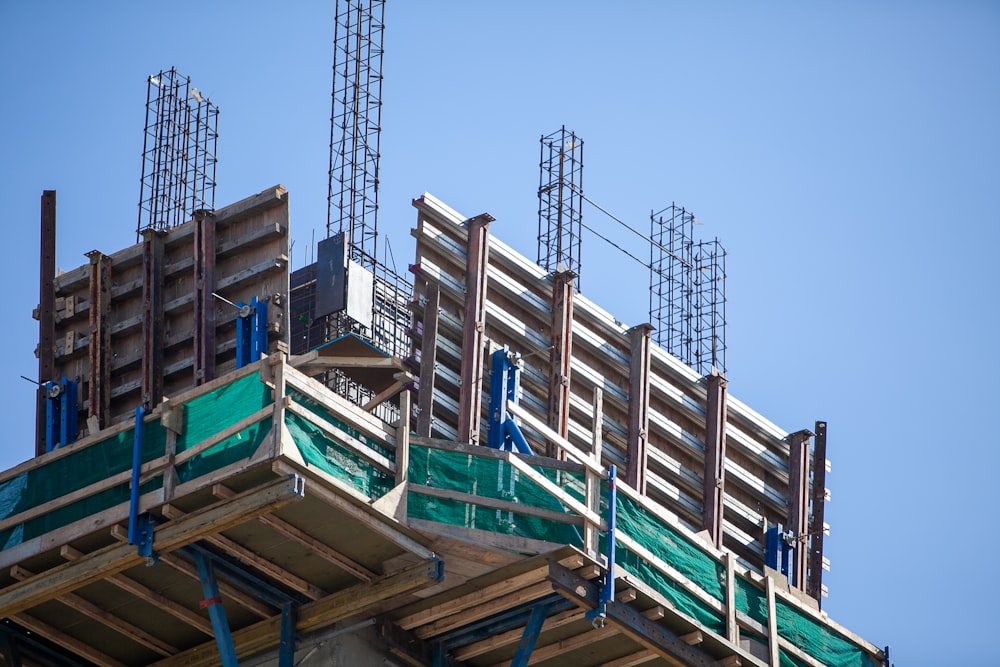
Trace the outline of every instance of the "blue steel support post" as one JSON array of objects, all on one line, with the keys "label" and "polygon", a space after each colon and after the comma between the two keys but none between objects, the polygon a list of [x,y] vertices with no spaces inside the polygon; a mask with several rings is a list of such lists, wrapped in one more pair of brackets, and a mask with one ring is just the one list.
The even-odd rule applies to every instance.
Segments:
[{"label": "blue steel support post", "polygon": [[241,368],[260,359],[267,349],[267,303],[254,296],[249,304],[242,303],[234,304],[240,309],[236,321],[236,346],[237,368]]},{"label": "blue steel support post", "polygon": [[43,384],[43,389],[46,394],[45,404],[46,408],[45,451],[50,452],[59,446],[60,407],[59,394],[61,390],[58,384],[51,382],[47,382]]},{"label": "blue steel support post", "polygon": [[[238,667],[235,649],[226,614],[221,599],[213,565],[200,551],[193,551],[203,592],[205,598],[200,605],[208,610],[220,656],[222,667]],[[284,625],[284,612],[282,620]]]},{"label": "blue steel support post", "polygon": [[542,627],[549,611],[549,603],[543,602],[534,606],[511,663],[511,667],[527,667],[528,663]]},{"label": "blue steel support post", "polygon": [[296,616],[294,604],[291,602],[287,602],[281,605],[281,620],[280,637],[278,661],[278,667],[294,667],[295,637]]},{"label": "blue steel support post", "polygon": [[254,312],[253,317],[253,329],[251,353],[251,363],[257,361],[267,352],[268,344],[268,333],[267,329],[268,317],[268,311],[267,302],[261,301],[255,296],[252,300],[252,304]]},{"label": "blue steel support post", "polygon": [[128,543],[137,546],[138,553],[147,560],[147,564],[151,565],[156,562],[156,556],[153,550],[153,526],[152,521],[148,514],[139,514],[140,483],[141,479],[143,419],[146,411],[142,405],[136,407],[133,446],[133,459],[130,498],[128,533]]},{"label": "blue steel support post", "polygon": [[64,376],[61,381],[62,392],[59,398],[60,402],[60,438],[58,446],[64,446],[73,442],[77,439],[78,431],[78,405],[77,401],[78,389],[77,382],[69,380]]},{"label": "blue steel support post", "polygon": [[586,617],[591,620],[595,628],[603,628],[607,615],[607,606],[615,597],[615,554],[616,516],[617,512],[616,505],[617,496],[616,473],[616,466],[610,465],[608,469],[608,503],[606,556],[607,560],[605,579],[599,592],[597,608],[586,613]]},{"label": "blue steel support post", "polygon": [[490,448],[508,451],[517,451],[532,456],[532,450],[512,415],[508,414],[506,404],[508,400],[518,404],[520,397],[520,367],[511,360],[507,346],[491,355],[490,400],[489,412],[490,426],[487,443]]}]

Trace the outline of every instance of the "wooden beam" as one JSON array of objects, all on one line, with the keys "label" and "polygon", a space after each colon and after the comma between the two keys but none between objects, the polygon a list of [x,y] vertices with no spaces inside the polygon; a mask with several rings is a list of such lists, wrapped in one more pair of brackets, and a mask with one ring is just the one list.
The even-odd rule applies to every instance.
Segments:
[{"label": "wooden beam", "polygon": [[815,434],[812,458],[812,503],[810,515],[808,549],[809,547],[808,574],[806,588],[807,593],[816,600],[817,604],[822,608],[825,519],[827,440],[827,422],[818,420],[815,424]]},{"label": "wooden beam", "polygon": [[[550,366],[549,364],[549,399],[548,426],[563,438],[568,436],[570,400],[572,342],[573,302],[576,274],[570,270],[553,272]],[[549,440],[547,444],[547,455],[552,458],[561,458],[558,444]]]},{"label": "wooden beam", "polygon": [[26,613],[18,613],[11,616],[12,620],[40,637],[44,638],[66,649],[77,656],[84,658],[101,667],[126,667],[125,663],[119,661],[96,649],[90,645]]},{"label": "wooden beam", "polygon": [[[370,581],[378,575],[373,571],[295,526],[280,518],[272,515],[261,515],[257,520],[289,539],[298,543],[318,556],[362,581]],[[231,498],[236,493],[222,484],[215,484],[213,488],[213,494],[220,498]]]},{"label": "wooden beam", "polygon": [[[134,642],[141,645],[154,652],[164,656],[176,654],[178,649],[163,641],[157,637],[119,617],[99,607],[88,600],[74,593],[69,593],[56,599],[76,611],[92,619]],[[21,566],[13,566],[10,572],[12,577],[19,581],[23,581],[36,575]]]},{"label": "wooden beam", "polygon": [[[472,643],[453,649],[449,654],[455,661],[465,661],[503,647],[518,643],[523,635],[523,628],[517,628],[506,632],[494,635],[480,641]],[[585,616],[585,611],[578,609],[572,609],[546,619],[544,625],[545,630],[549,631],[582,620]]]},{"label": "wooden beam", "polygon": [[703,515],[702,528],[706,530],[718,550],[723,547],[723,526],[725,479],[727,404],[727,379],[714,368],[707,378],[707,387],[705,429],[705,452],[703,476]]},{"label": "wooden beam", "polygon": [[[296,614],[296,632],[306,633],[332,625],[337,622],[363,613],[376,606],[439,582],[442,575],[442,562],[435,557],[417,563],[392,574],[384,575],[372,581],[356,585],[299,607]],[[237,630],[232,633],[233,642],[238,655],[248,656],[264,649],[273,648],[280,639],[280,615]],[[218,650],[214,641],[210,641],[154,664],[158,667],[207,667],[218,664]]]},{"label": "wooden beam", "polygon": [[216,290],[215,268],[216,264],[216,239],[214,213],[207,211],[194,211],[194,273],[193,277],[194,295],[193,369],[194,373],[193,384],[200,385],[215,379],[216,362],[215,325],[216,304],[213,294]]},{"label": "wooden beam", "polygon": [[809,486],[809,444],[812,432],[808,430],[802,430],[789,435],[789,481],[788,492],[789,502],[786,529],[792,531],[796,540],[789,583],[804,590],[806,583],[806,570],[809,559],[808,548]]},{"label": "wooden beam", "polygon": [[439,327],[440,289],[436,283],[428,281],[424,291],[425,300],[423,310],[421,341],[421,356],[419,382],[417,427],[416,432],[419,436],[431,437],[433,428],[433,413]]},{"label": "wooden beam", "polygon": [[[38,375],[36,380],[41,383],[56,380],[55,373],[55,292],[54,280],[56,271],[56,190],[46,190],[41,194],[40,211],[40,232],[39,297],[38,319],[39,323],[38,354]],[[37,393],[36,404],[36,426],[35,455],[39,456],[45,453],[46,441],[46,398],[41,388]]]},{"label": "wooden beam", "polygon": [[644,649],[637,652],[609,662],[602,663],[601,667],[635,667],[661,658],[658,654],[648,649]]},{"label": "wooden beam", "polygon": [[[210,534],[202,537],[203,540],[217,547],[224,553],[243,564],[260,572],[313,600],[325,597],[326,592],[302,578],[277,565],[271,561],[239,543],[221,534]],[[189,515],[170,505],[164,505],[162,509],[164,516],[172,520],[180,520]]]},{"label": "wooden beam", "polygon": [[[261,618],[268,618],[275,614],[275,609],[258,597],[221,579],[217,583],[220,593],[223,598],[241,606]],[[160,554],[160,562],[164,565],[170,567],[193,581],[200,583],[201,579],[196,566],[185,558],[175,554]],[[207,626],[211,631],[211,625]]]},{"label": "wooden beam", "polygon": [[628,425],[628,440],[626,482],[644,496],[646,493],[647,452],[649,429],[650,393],[650,356],[651,334],[654,328],[651,324],[641,324],[629,330],[630,344]]},{"label": "wooden beam", "polygon": [[487,269],[489,261],[489,224],[495,219],[485,212],[467,221],[466,271],[464,316],[459,409],[457,437],[460,442],[478,444],[485,355],[484,343],[485,337],[487,290]]},{"label": "wooden beam", "polygon": [[[18,582],[0,591],[0,617],[12,615],[138,565],[144,564],[145,560],[131,544],[109,546],[90,554],[81,560],[60,565],[23,582]],[[161,553],[165,553],[195,541],[208,534],[225,530],[301,498],[300,480],[279,479],[270,483],[240,494],[229,500],[221,501],[162,527],[156,532],[155,549]]]},{"label": "wooden beam", "polygon": [[143,313],[142,402],[147,411],[153,410],[163,397],[163,365],[164,331],[163,290],[164,284],[163,269],[165,232],[148,229],[143,231]]},{"label": "wooden beam", "polygon": [[110,425],[111,383],[111,303],[112,259],[97,250],[86,253],[90,260],[89,305],[89,335],[88,340],[89,372],[88,397],[90,418],[96,418],[98,425],[102,429]]}]

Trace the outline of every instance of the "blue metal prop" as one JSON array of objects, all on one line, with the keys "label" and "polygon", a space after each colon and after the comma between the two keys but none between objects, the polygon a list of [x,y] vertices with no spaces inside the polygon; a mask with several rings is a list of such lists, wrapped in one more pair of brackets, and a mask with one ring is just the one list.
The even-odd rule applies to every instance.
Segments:
[{"label": "blue metal prop", "polygon": [[296,611],[293,602],[286,602],[281,607],[281,616],[280,637],[278,659],[278,667],[294,667],[295,639]]},{"label": "blue metal prop", "polygon": [[531,448],[520,429],[513,416],[508,413],[506,406],[508,400],[516,404],[519,403],[521,394],[520,383],[520,356],[513,353],[506,347],[491,354],[490,404],[489,408],[490,426],[487,443],[492,448],[507,451],[516,451],[529,455],[533,454]]},{"label": "blue metal prop", "polygon": [[137,546],[138,554],[145,558],[150,565],[156,562],[156,555],[153,550],[154,530],[152,518],[147,514],[139,514],[140,485],[142,457],[142,443],[144,408],[140,406],[136,408],[133,445],[133,457],[128,532],[128,543]]},{"label": "blue metal prop", "polygon": [[549,613],[550,608],[548,603],[543,602],[536,605],[533,609],[527,624],[523,632],[514,656],[511,663],[511,667],[527,667],[531,655],[545,620]]},{"label": "blue metal prop", "polygon": [[78,434],[78,382],[69,380],[64,375],[59,382],[48,382],[41,384],[46,396],[46,453],[77,440]]},{"label": "blue metal prop", "polygon": [[598,599],[598,606],[585,614],[596,629],[604,627],[607,616],[607,606],[615,597],[615,568],[616,548],[615,544],[616,528],[616,501],[617,497],[616,466],[610,465],[608,469],[608,504],[606,550],[607,565],[604,581],[600,589]]},{"label": "blue metal prop", "polygon": [[237,659],[228,620],[222,602],[212,561],[207,558],[199,551],[193,551],[194,556],[204,597],[200,605],[208,610],[223,667],[238,667]]},{"label": "blue metal prop", "polygon": [[241,368],[260,359],[262,354],[266,353],[268,340],[267,327],[268,318],[267,311],[267,302],[260,301],[256,296],[252,298],[250,305],[241,302],[235,305],[240,309],[236,322],[237,326],[236,337],[237,368]]},{"label": "blue metal prop", "polygon": [[796,543],[793,535],[789,532],[783,531],[783,526],[779,523],[767,530],[765,536],[765,565],[780,572],[788,578],[790,582],[793,580],[794,554]]}]

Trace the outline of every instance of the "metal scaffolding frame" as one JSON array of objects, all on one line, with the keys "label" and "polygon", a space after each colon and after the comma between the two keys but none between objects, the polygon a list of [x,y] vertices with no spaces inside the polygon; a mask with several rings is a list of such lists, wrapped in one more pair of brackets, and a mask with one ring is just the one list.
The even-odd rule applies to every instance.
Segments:
[{"label": "metal scaffolding frame", "polygon": [[573,271],[577,276],[577,290],[581,266],[581,248],[583,189],[583,140],[563,126],[558,130],[540,138],[540,177],[538,193],[539,205],[538,264],[548,272],[567,270]]},{"label": "metal scaffolding frame", "polygon": [[162,231],[187,222],[196,210],[214,210],[215,201],[218,107],[191,85],[191,80],[173,68],[148,77],[137,237],[138,242],[144,230]]},{"label": "metal scaffolding frame", "polygon": [[711,241],[695,241],[693,232],[695,214],[672,202],[667,208],[650,214],[650,321],[656,328],[654,336],[657,344],[704,375],[708,375],[714,368],[724,373],[726,366],[726,317],[725,268],[726,252],[717,238]]}]

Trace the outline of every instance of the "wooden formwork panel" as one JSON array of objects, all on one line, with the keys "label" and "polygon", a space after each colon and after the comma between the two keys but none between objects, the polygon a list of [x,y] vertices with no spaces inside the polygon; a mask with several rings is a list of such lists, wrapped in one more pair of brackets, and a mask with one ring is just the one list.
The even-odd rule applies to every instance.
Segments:
[{"label": "wooden formwork panel", "polygon": [[[54,377],[40,380],[56,380],[63,377],[80,382],[81,438],[87,435],[86,417],[98,411],[90,403],[97,369],[91,367],[97,357],[107,364],[104,379],[108,413],[101,429],[133,415],[135,407],[147,400],[154,407],[163,396],[142,396],[144,372],[156,377],[163,395],[169,396],[195,385],[194,360],[196,274],[195,221],[155,234],[161,255],[154,273],[143,242],[107,255],[95,251],[88,254],[92,261],[54,278],[55,302]],[[268,304],[269,353],[288,336],[286,305],[288,289],[288,194],[280,185],[217,211],[209,219],[215,230],[214,283],[205,288],[234,303],[249,303],[254,296]],[[237,309],[218,298],[211,298],[215,322],[215,375],[222,375],[235,368]],[[94,288],[94,275],[103,264],[109,265],[108,282],[103,292]],[[95,328],[94,297],[100,300],[107,320]],[[150,290],[156,290],[160,309],[150,310]],[[156,347],[150,351],[148,339],[155,336]]]}]

